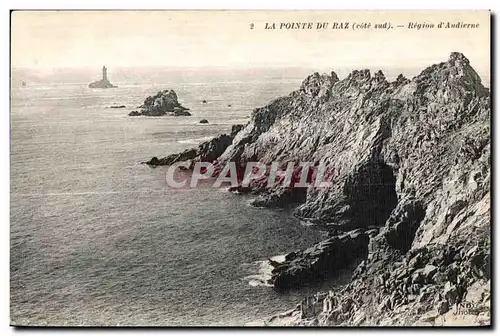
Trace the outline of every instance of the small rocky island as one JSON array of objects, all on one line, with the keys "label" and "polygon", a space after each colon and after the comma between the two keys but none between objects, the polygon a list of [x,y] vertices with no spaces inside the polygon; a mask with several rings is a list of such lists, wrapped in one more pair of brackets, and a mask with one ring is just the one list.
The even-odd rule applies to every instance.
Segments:
[{"label": "small rocky island", "polygon": [[111,84],[107,77],[107,68],[104,66],[103,65],[102,72],[102,79],[91,83],[87,86],[90,88],[116,88],[118,87],[112,84]]},{"label": "small rocky island", "polygon": [[175,116],[192,116],[188,111],[189,109],[181,105],[178,101],[177,94],[172,90],[166,89],[168,90],[159,91],[156,95],[147,97],[144,102],[140,107],[139,105],[140,111],[133,111],[129,113],[129,116],[162,116],[166,115]]}]

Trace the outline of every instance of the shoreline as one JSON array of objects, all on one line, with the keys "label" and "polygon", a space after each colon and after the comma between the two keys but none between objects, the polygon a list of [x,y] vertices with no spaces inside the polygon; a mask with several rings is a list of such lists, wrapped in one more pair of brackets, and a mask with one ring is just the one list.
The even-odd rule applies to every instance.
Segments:
[{"label": "shoreline", "polygon": [[[478,298],[472,286],[478,286],[482,295],[489,292],[485,281],[489,279],[489,221],[483,210],[489,209],[489,154],[490,90],[482,86],[480,78],[463,54],[453,51],[448,60],[428,67],[411,80],[400,75],[390,83],[381,71],[354,70],[342,80],[335,73],[310,75],[302,83],[300,89],[254,110],[248,124],[202,144],[197,148],[160,159],[155,157],[146,163],[153,166],[186,161],[191,171],[197,162],[215,163],[216,174],[220,174],[225,163],[234,161],[239,168],[247,162],[279,158],[283,162],[303,161],[314,162],[328,161],[334,165],[330,172],[334,183],[325,189],[266,186],[268,175],[253,181],[249,185],[232,189],[258,196],[250,204],[268,208],[291,207],[295,217],[315,226],[329,231],[329,238],[303,250],[287,253],[284,263],[277,263],[272,271],[274,286],[284,290],[326,279],[360,259],[351,280],[336,292],[330,292],[301,306],[300,325],[388,325],[418,325],[436,322],[458,302],[475,299],[485,312],[490,303]],[[470,171],[476,171],[488,184],[460,182],[455,176],[462,176],[465,182]],[[456,181],[446,188],[460,201],[444,197],[440,186],[446,181]],[[464,217],[481,224],[478,229],[467,227],[457,230]],[[467,283],[446,275],[458,266]],[[450,240],[454,242],[445,252],[439,245]],[[450,261],[457,253],[463,257],[457,260],[460,266]],[[447,213],[448,217],[436,223],[433,219]],[[457,149],[457,139],[469,144]],[[478,242],[469,241],[472,229]],[[469,198],[464,198],[464,190],[468,190]],[[477,319],[484,321],[484,316],[476,315]],[[378,305],[381,313],[374,314]],[[353,137],[354,128],[359,137]],[[477,265],[477,259],[486,261]],[[479,267],[479,274],[472,270]]]}]

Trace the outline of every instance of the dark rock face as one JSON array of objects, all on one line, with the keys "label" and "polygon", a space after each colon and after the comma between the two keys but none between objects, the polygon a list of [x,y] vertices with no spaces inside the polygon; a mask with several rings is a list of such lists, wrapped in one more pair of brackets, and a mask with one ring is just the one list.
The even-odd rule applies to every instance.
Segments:
[{"label": "dark rock face", "polygon": [[126,108],[126,106],[124,105],[112,105],[114,106],[110,106],[110,108],[116,108],[114,109],[119,108]]},{"label": "dark rock face", "polygon": [[276,288],[281,290],[295,287],[299,287],[309,283],[320,281],[335,272],[347,266],[354,261],[361,257],[366,257],[368,247],[369,237],[361,230],[355,230],[355,231],[332,237],[313,246],[303,251],[293,252],[287,255],[284,263],[274,266],[272,282]]},{"label": "dark rock face", "polygon": [[171,90],[162,90],[164,91],[159,91],[156,95],[147,97],[144,102],[140,107],[142,111],[132,114],[132,113],[137,111],[133,111],[128,115],[136,115],[153,116],[162,116],[166,115],[177,116],[192,116],[188,111],[189,109],[182,106],[178,101],[175,91]]},{"label": "dark rock face", "polygon": [[127,115],[132,116],[140,116],[141,114],[140,112],[136,111],[132,111]]},{"label": "dark rock face", "polygon": [[414,239],[415,233],[424,217],[425,213],[420,203],[409,202],[405,203],[401,202],[396,209],[392,212],[391,216],[387,221],[384,228],[384,234],[388,245],[394,248],[401,250],[405,252],[409,250]]},{"label": "dark rock face", "polygon": [[237,133],[241,131],[244,127],[244,125],[238,124],[234,125],[232,125],[230,136],[233,138],[237,135]]},{"label": "dark rock face", "polygon": [[199,123],[206,124],[208,124],[209,123],[207,119],[203,119],[199,121]]}]

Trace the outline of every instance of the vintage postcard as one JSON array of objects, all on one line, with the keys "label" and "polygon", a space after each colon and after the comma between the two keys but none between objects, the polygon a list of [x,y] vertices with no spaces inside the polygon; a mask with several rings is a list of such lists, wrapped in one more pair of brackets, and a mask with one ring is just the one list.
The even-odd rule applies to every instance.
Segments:
[{"label": "vintage postcard", "polygon": [[16,11],[11,12],[11,112],[10,319],[13,326],[277,326],[350,327],[491,326],[491,162],[490,11],[167,11]]}]

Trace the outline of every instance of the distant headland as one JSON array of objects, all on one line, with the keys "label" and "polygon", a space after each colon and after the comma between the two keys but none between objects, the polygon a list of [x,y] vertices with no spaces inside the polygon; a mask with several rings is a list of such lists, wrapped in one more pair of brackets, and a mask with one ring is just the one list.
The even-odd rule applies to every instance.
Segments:
[{"label": "distant headland", "polygon": [[107,77],[107,70],[106,66],[103,66],[102,71],[102,79],[98,81],[93,82],[88,85],[89,88],[116,88],[118,87],[112,84],[111,84]]}]

